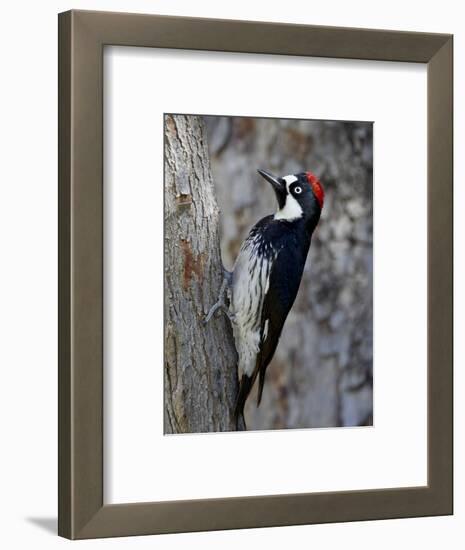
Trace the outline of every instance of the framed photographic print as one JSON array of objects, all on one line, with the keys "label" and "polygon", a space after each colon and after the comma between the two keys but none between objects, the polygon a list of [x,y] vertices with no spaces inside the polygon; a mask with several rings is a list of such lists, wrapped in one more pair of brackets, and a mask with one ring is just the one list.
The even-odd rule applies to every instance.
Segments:
[{"label": "framed photographic print", "polygon": [[71,11],[59,15],[59,534],[71,539],[452,514],[452,36],[448,35],[96,12]]}]

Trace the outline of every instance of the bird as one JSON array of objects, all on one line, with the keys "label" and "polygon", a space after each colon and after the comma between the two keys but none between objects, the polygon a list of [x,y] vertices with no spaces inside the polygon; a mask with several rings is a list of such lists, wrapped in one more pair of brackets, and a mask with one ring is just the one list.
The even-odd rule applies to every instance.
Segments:
[{"label": "bird", "polygon": [[261,403],[266,370],[272,359],[277,348],[283,327],[297,295],[314,231],[320,219],[324,201],[324,189],[317,176],[309,171],[279,177],[259,168],[258,172],[273,188],[278,206],[276,212],[261,219],[253,226],[241,247],[231,273],[224,269],[224,278],[219,298],[207,314],[205,322],[209,321],[216,310],[221,309],[228,317],[232,325],[234,340],[238,355],[238,367],[239,388],[234,410],[234,415],[237,427],[240,417],[244,420],[244,406],[255,382],[259,378],[257,406]]}]

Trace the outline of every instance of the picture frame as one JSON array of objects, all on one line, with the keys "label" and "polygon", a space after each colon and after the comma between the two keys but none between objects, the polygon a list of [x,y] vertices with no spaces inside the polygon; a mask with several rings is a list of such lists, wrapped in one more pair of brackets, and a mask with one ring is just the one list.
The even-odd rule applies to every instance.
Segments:
[{"label": "picture frame", "polygon": [[[260,527],[453,514],[452,320],[453,118],[453,36],[439,34],[314,26],[87,11],[69,11],[59,14],[59,535],[72,539]],[[196,50],[423,63],[427,65],[428,197],[428,327],[428,486],[421,487],[260,496],[105,505],[103,489],[104,467],[103,406],[103,49],[105,45],[134,46]]]}]

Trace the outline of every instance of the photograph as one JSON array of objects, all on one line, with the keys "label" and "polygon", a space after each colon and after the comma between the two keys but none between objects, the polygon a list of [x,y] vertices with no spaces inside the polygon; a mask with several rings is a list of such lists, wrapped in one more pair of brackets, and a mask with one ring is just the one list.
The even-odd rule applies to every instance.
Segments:
[{"label": "photograph", "polygon": [[373,122],[365,121],[310,120],[182,114],[164,114],[165,185],[164,190],[164,364],[164,434],[369,426],[373,426]]}]

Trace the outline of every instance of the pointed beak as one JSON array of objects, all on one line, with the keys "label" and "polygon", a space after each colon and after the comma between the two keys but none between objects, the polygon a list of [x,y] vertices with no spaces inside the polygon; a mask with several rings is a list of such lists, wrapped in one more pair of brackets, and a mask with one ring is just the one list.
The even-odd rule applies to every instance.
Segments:
[{"label": "pointed beak", "polygon": [[284,188],[283,187],[282,183],[274,176],[270,173],[265,171],[266,170],[257,169],[258,173],[268,181],[273,187],[275,191],[280,191]]},{"label": "pointed beak", "polygon": [[258,169],[258,173],[266,180],[271,184],[275,192],[280,208],[282,208],[285,202],[287,191],[285,184],[279,181],[275,176],[268,172],[264,170]]}]

